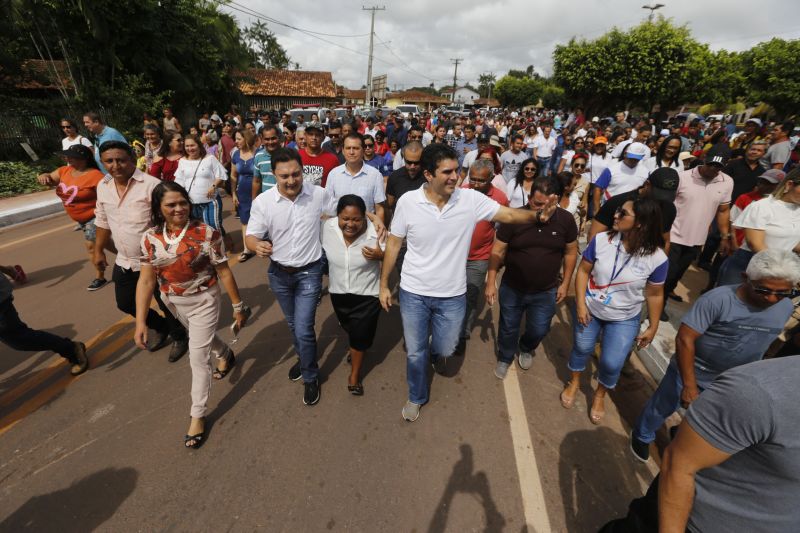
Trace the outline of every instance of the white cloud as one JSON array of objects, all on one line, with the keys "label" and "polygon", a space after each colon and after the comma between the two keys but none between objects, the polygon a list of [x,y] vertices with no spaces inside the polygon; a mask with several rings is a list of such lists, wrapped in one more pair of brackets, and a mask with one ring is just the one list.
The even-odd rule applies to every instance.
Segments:
[{"label": "white cloud", "polygon": [[[477,83],[478,74],[491,71],[500,76],[512,68],[524,68],[532,63],[542,75],[552,72],[552,50],[556,43],[566,43],[572,36],[596,38],[615,26],[627,29],[648,17],[642,0],[519,0],[475,2],[467,0],[391,0],[383,3],[387,9],[376,13],[373,75],[387,74],[390,87],[405,88],[435,83],[436,87],[452,83],[453,67],[450,58],[462,58],[458,73],[459,83]],[[755,3],[738,0],[729,1],[665,0],[666,6],[658,11],[678,24],[688,24],[695,37],[715,49],[741,50],[772,37],[800,38],[800,28],[791,14],[796,12],[796,0],[765,0]],[[370,12],[362,10],[363,2],[352,0],[321,1],[296,0],[290,4],[276,0],[237,0],[225,9],[246,25],[256,18],[237,11],[241,6],[302,29],[331,34],[348,35],[369,34]],[[337,83],[356,89],[366,82],[369,36],[346,38],[318,36],[354,51],[350,51],[292,29],[268,23],[290,55],[303,69],[332,71]]]}]

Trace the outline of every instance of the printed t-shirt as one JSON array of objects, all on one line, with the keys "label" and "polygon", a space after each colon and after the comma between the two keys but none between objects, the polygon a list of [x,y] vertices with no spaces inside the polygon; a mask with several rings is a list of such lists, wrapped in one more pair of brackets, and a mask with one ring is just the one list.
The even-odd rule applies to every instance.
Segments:
[{"label": "printed t-shirt", "polygon": [[791,298],[785,298],[765,309],[750,306],[741,300],[736,293],[738,285],[729,285],[716,288],[701,296],[683,318],[681,322],[702,335],[695,342],[695,371],[698,384],[705,387],[725,370],[761,359],[769,346],[781,332],[793,309]]},{"label": "printed t-shirt", "polygon": [[[743,229],[755,229],[764,231],[764,243],[767,249],[776,249],[790,251],[800,242],[800,206],[768,196],[747,206],[740,216],[736,218],[735,227]],[[742,244],[742,249],[750,251],[746,238]]]},{"label": "printed t-shirt", "polygon": [[622,161],[618,161],[609,165],[600,175],[595,183],[597,187],[604,190],[603,194],[606,201],[612,197],[629,191],[638,189],[647,180],[649,173],[647,167],[641,162],[637,164],[633,169]]},{"label": "printed t-shirt", "polygon": [[[467,260],[471,261],[478,260],[488,260],[491,254],[495,233],[495,224],[489,221],[481,220],[475,226],[473,232],[468,255]],[[505,194],[496,187],[491,186],[487,196],[501,205],[508,206],[508,200]],[[469,185],[462,185],[462,188],[469,188]]]},{"label": "printed t-shirt", "polygon": [[630,256],[621,242],[621,234],[617,233],[609,240],[609,232],[601,232],[591,241],[583,254],[583,260],[594,264],[589,277],[585,298],[588,309],[592,315],[602,320],[619,321],[629,319],[640,314],[642,304],[645,299],[645,287],[647,283],[660,285],[665,282],[668,270],[668,262],[666,254],[659,248],[653,254],[641,256]]},{"label": "printed t-shirt", "polygon": [[502,167],[502,174],[504,179],[507,183],[516,178],[519,168],[523,161],[527,160],[530,156],[526,152],[522,151],[515,155],[510,149],[501,155],[500,159]]},{"label": "printed t-shirt", "polygon": [[57,169],[60,181],[55,191],[58,197],[62,200],[66,213],[76,222],[85,223],[93,219],[97,197],[97,186],[104,176],[98,169],[90,169],[79,176],[74,176],[75,169],[67,164]]},{"label": "printed t-shirt", "polygon": [[[545,291],[557,286],[566,245],[576,241],[578,232],[574,219],[570,213],[561,208],[557,208],[552,217],[544,224],[533,223],[527,224],[500,224],[496,239],[507,244],[505,259],[505,271],[502,282],[519,292],[530,293]],[[521,209],[530,210],[530,206],[526,205]]]},{"label": "printed t-shirt", "polygon": [[327,180],[327,176],[332,169],[340,165],[339,159],[334,154],[324,151],[318,155],[314,156],[308,154],[306,150],[302,149],[299,152],[303,165],[303,178],[305,182],[320,186],[325,187]]},{"label": "printed t-shirt", "polygon": [[[221,234],[216,230],[202,223],[191,222],[185,235],[177,245],[168,244],[163,234],[156,232],[156,228],[150,228],[143,236],[141,245],[143,256],[142,263],[149,264],[154,268],[161,292],[171,295],[189,295],[206,290],[217,283],[215,266],[227,261]],[[159,232],[164,228],[158,228]]]}]

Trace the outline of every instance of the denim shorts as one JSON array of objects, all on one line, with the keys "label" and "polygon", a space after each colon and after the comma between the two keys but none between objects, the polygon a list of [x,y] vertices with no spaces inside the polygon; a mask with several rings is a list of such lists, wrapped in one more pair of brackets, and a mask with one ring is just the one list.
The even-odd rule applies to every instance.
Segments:
[{"label": "denim shorts", "polygon": [[80,228],[83,232],[85,240],[91,242],[96,242],[96,233],[95,218],[92,219],[84,223],[79,223]]}]

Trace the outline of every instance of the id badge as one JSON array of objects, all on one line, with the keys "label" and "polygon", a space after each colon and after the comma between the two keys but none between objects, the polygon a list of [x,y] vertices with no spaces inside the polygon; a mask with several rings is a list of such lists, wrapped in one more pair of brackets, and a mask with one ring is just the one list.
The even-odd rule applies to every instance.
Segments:
[{"label": "id badge", "polygon": [[604,291],[598,294],[598,299],[600,302],[605,304],[607,302],[608,298],[608,294]]}]

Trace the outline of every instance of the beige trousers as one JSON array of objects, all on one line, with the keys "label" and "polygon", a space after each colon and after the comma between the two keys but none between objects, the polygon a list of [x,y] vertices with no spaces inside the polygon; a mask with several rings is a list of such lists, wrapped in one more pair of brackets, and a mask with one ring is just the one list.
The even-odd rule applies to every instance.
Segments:
[{"label": "beige trousers", "polygon": [[192,374],[191,398],[192,404],[190,413],[193,418],[205,417],[212,378],[212,370],[211,355],[218,359],[224,358],[229,346],[216,334],[220,311],[220,287],[216,285],[209,289],[198,293],[183,296],[162,294],[163,301],[173,314],[187,329],[189,341],[189,357]]}]

